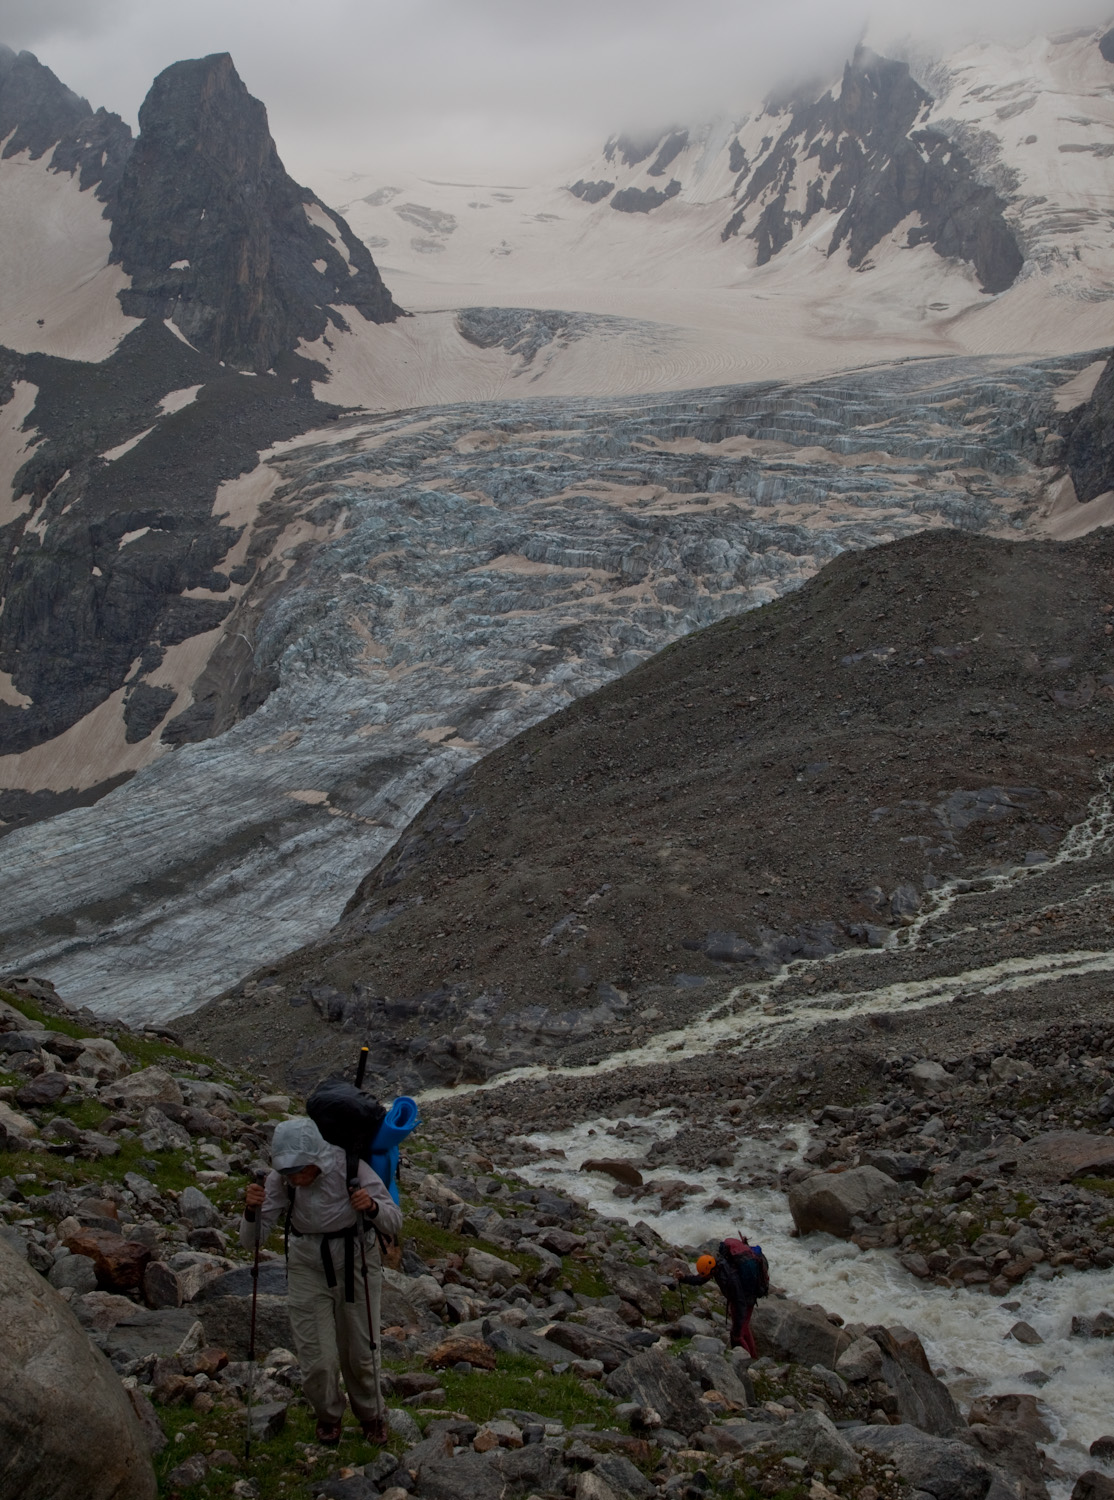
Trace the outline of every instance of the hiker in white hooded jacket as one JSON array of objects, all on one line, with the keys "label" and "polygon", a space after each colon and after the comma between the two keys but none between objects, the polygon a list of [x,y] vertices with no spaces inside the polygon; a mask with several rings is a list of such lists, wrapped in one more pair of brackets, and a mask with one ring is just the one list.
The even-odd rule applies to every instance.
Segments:
[{"label": "hiker in white hooded jacket", "polygon": [[[349,1193],[344,1150],[326,1143],[312,1119],[298,1117],[279,1122],[272,1137],[272,1169],[263,1183],[249,1185],[239,1239],[244,1248],[255,1248],[257,1232],[262,1243],[289,1207],[288,1266],[288,1307],[296,1351],[303,1374],[303,1391],[317,1414],[316,1440],[332,1446],[340,1440],[345,1401],[340,1382],[341,1373],[350,1403],[368,1441],[382,1444],[387,1435],[378,1383],[378,1362],[369,1339],[368,1306],[363,1277],[365,1263],[375,1349],[380,1339],[381,1258],[376,1230],[387,1236],[397,1236],[403,1219],[383,1182],[366,1161],[358,1162],[358,1187]],[[359,1242],[361,1218],[367,1226],[362,1257]]]}]

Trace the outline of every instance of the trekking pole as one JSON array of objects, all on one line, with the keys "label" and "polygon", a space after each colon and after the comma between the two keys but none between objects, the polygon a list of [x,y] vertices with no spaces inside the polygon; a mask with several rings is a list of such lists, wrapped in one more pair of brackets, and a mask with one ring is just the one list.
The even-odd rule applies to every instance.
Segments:
[{"label": "trekking pole", "polygon": [[360,1231],[361,1267],[363,1276],[366,1312],[368,1325],[369,1343],[371,1349],[375,1383],[377,1421],[385,1427],[385,1414],[381,1387],[378,1345],[375,1338],[367,1273],[367,1264],[365,1242],[366,1226],[361,1214]]},{"label": "trekking pole", "polygon": [[[247,1421],[245,1437],[245,1462],[251,1462],[252,1418],[256,1350],[257,1306],[262,1224],[262,1208],[245,1210],[247,1215],[255,1224],[254,1245],[254,1255],[252,1269],[252,1293],[248,1357],[249,1364],[247,1398]],[[263,1182],[263,1174],[256,1172],[253,1176],[253,1183]]]},{"label": "trekking pole", "polygon": [[[357,1223],[361,1257],[361,1266],[369,1341],[372,1357],[375,1384],[377,1420],[381,1428],[385,1427],[385,1416],[381,1385],[378,1345],[375,1337],[367,1270],[366,1242],[367,1222],[363,1211],[358,1211]],[[359,1190],[360,1185],[358,1175],[349,1179],[349,1193]],[[361,1066],[365,1059],[367,1047],[362,1049]]]}]

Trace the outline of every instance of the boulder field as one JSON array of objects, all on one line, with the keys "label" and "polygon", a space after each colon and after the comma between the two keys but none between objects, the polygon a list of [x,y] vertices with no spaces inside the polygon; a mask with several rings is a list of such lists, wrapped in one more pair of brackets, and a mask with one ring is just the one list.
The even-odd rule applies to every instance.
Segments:
[{"label": "boulder field", "polygon": [[[531,1186],[514,1172],[507,1128],[489,1145],[437,1106],[406,1154],[402,1265],[385,1273],[382,1362],[392,1438],[376,1452],[347,1431],[338,1454],[315,1445],[285,1307],[285,1274],[279,1249],[266,1247],[261,1270],[250,1464],[244,1460],[251,1270],[233,1237],[246,1176],[265,1152],[270,1122],[297,1109],[300,1101],[179,1047],[171,1036],[136,1033],[64,1007],[44,984],[23,978],[7,991],[0,1017],[5,1066],[0,1091],[8,1122],[0,1170],[0,1294],[8,1337],[2,1357],[5,1420],[14,1434],[0,1496],[111,1496],[177,1495],[326,1497],[333,1500],[572,1497],[576,1500],[697,1500],[716,1492],[769,1497],[789,1491],[816,1500],[905,1500],[916,1491],[939,1500],[1047,1500],[1049,1417],[1031,1392],[979,1398],[965,1415],[934,1373],[917,1333],[901,1324],[860,1326],[777,1289],[754,1312],[758,1359],[728,1348],[720,1296],[698,1293],[685,1310],[671,1284],[687,1260],[648,1225],[604,1217],[570,1194]],[[816,1172],[810,1165],[794,1189],[859,1172],[855,1219],[908,1188],[875,1168]],[[1103,1437],[1075,1490],[1076,1500],[1108,1500]],[[32,1380],[41,1386],[33,1412],[59,1411],[58,1426],[24,1420]],[[1103,1337],[1114,1319],[1098,1312],[1080,1338]],[[97,1473],[81,1478],[89,1453],[97,1454]],[[29,1089],[54,1076],[66,1090]],[[615,1177],[617,1194],[641,1190]]]}]

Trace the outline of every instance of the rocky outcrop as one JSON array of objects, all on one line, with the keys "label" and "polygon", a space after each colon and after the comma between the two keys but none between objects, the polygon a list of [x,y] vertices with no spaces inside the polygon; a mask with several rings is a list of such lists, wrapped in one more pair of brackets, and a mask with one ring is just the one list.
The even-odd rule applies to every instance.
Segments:
[{"label": "rocky outcrop", "polygon": [[689,132],[685,129],[674,129],[665,138],[653,163],[648,169],[648,176],[659,178],[687,146],[689,141]]},{"label": "rocky outcrop", "polygon": [[610,181],[603,180],[587,181],[579,179],[568,188],[571,193],[589,204],[594,204],[603,200],[614,189],[615,183]]},{"label": "rocky outcrop", "polygon": [[302,339],[312,343],[332,326],[346,326],[338,307],[350,306],[371,322],[390,322],[400,316],[365,245],[354,236],[342,218],[287,176],[271,138],[264,106],[247,92],[227,53],[175,64],[158,76],[140,110],[140,134],[121,181],[112,234],[114,253],[133,281],[120,300],[132,316],[171,319],[193,345],[209,356],[262,374]]},{"label": "rocky outcrop", "polygon": [[147,1445],[128,1396],[105,1359],[92,1345],[71,1311],[52,1288],[0,1238],[0,1314],[5,1332],[0,1348],[0,1492],[24,1500],[154,1500],[157,1486]]},{"label": "rocky outcrop", "polygon": [[[42,440],[15,480],[17,494],[31,497],[27,513],[0,532],[0,670],[7,670],[30,703],[20,708],[0,701],[0,744],[6,754],[26,750],[62,732],[126,684],[124,717],[133,741],[158,728],[175,696],[150,685],[168,649],[221,623],[231,608],[230,577],[218,567],[241,532],[212,513],[218,485],[255,466],[259,449],[325,421],[335,412],[304,393],[297,364],[283,376],[246,377],[226,372],[151,319],[126,337],[113,355],[97,367],[42,355],[21,356],[20,374],[39,388],[31,419]],[[226,679],[229,691],[184,738],[203,738],[261,700],[250,673]],[[168,391],[201,385],[198,399],[163,417],[159,402]],[[106,464],[103,453],[138,436],[141,440],[126,456]]]},{"label": "rocky outcrop", "polygon": [[907,244],[931,243],[940,255],[971,262],[984,291],[1001,292],[1016,280],[1024,260],[1004,215],[1005,201],[994,188],[981,181],[959,143],[938,129],[916,127],[931,105],[931,97],[912,78],[906,65],[860,47],[845,69],[838,97],[831,93],[770,108],[774,117],[788,113],[790,118],[767,150],[742,170],[735,189],[738,206],[722,232],[725,240],[739,233],[753,208],[758,217],[747,234],[756,243],[758,264],[764,264],[781,251],[822,210],[841,214],[827,248],[829,256],[846,243],[851,267],[863,266],[872,250],[912,213],[922,222],[909,232]]},{"label": "rocky outcrop", "polygon": [[[0,700],[0,754],[21,753],[56,737],[119,691],[124,745],[147,743],[162,729],[173,746],[206,738],[254,710],[275,684],[273,671],[255,671],[250,628],[232,631],[193,690],[157,677],[168,651],[221,626],[252,571],[219,567],[243,530],[212,513],[218,486],[254,468],[260,450],[338,415],[313,399],[313,381],[327,378],[324,369],[294,353],[300,341],[346,325],[345,314],[382,322],[400,316],[365,246],[339,216],[288,177],[270,139],[264,106],[249,95],[226,55],[175,65],[159,76],[142,108],[138,143],[117,117],[94,112],[30,55],[0,51],[0,128],[8,137],[4,152],[52,153],[49,169],[79,173],[80,186],[106,199],[115,254],[131,278],[124,310],[144,320],[99,364],[0,349],[0,403],[11,400],[20,381],[36,392],[27,422],[30,455],[15,476],[0,541],[0,672],[11,674],[18,698]],[[17,786],[0,800],[6,830],[67,806],[50,792],[23,793]],[[120,783],[115,764],[93,780],[100,796]],[[254,373],[251,380],[232,373],[234,364]]]},{"label": "rocky outcrop", "polygon": [[648,158],[662,139],[663,132],[645,133],[637,134],[621,133],[609,139],[604,148],[604,158],[610,162],[617,157],[622,165],[630,167],[635,166]]},{"label": "rocky outcrop", "polygon": [[1114,358],[1107,362],[1093,393],[1086,405],[1068,414],[1063,423],[1067,436],[1065,456],[1078,501],[1085,503],[1114,489]]},{"label": "rocky outcrop", "polygon": [[653,187],[642,189],[632,186],[615,193],[611,198],[610,205],[615,210],[628,213],[648,213],[681,192],[681,183],[676,179],[672,179],[663,191]]}]

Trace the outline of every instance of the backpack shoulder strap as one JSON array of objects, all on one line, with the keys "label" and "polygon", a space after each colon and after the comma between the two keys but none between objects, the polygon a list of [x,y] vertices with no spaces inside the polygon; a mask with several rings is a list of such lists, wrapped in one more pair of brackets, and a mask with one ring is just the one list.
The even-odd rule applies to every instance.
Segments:
[{"label": "backpack shoulder strap", "polygon": [[289,1243],[291,1219],[295,1201],[295,1187],[287,1182],[287,1207],[284,1219],[284,1258],[288,1263],[289,1255]]}]

